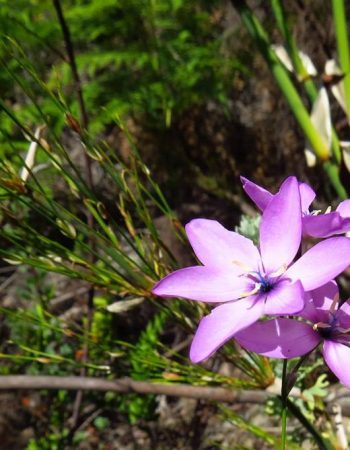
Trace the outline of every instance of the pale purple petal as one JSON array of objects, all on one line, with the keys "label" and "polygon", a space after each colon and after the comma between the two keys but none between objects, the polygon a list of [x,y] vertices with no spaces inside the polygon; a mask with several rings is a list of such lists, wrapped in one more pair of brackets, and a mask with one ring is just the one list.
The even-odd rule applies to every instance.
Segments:
[{"label": "pale purple petal", "polygon": [[350,216],[350,199],[348,199],[346,200],[341,202],[336,209],[336,211],[340,213],[340,215],[344,218],[349,218]]},{"label": "pale purple petal", "polygon": [[190,351],[190,359],[196,363],[206,359],[227,341],[233,337],[237,332],[257,321],[263,314],[264,305],[262,301],[258,301],[255,297],[248,298],[218,306],[208,315],[202,319],[195,334]]},{"label": "pale purple petal", "polygon": [[321,322],[328,322],[329,318],[329,314],[328,312],[333,302],[333,300],[339,293],[338,287],[335,281],[332,280],[323,286],[315,290],[308,292],[306,300],[305,307],[300,314],[302,317],[314,323]]},{"label": "pale purple petal", "polygon": [[266,315],[275,315],[294,314],[300,312],[304,308],[305,300],[305,293],[302,284],[298,281],[292,284],[288,280],[279,282],[266,296],[265,305],[265,309],[264,311]]},{"label": "pale purple petal", "polygon": [[339,234],[345,232],[342,231],[343,225],[343,220],[339,212],[330,212],[330,213],[315,215],[308,215],[304,216],[302,220],[303,230],[303,234],[309,236],[321,238],[322,237],[328,237],[338,233]]},{"label": "pale purple petal", "polygon": [[254,245],[252,241],[237,233],[228,230],[215,220],[201,219],[194,219],[186,225],[186,232],[192,247],[197,257],[204,265],[214,267],[226,267],[227,269],[240,267],[240,265],[247,266],[251,270],[257,270],[258,263],[260,260],[260,256],[258,250]]},{"label": "pale purple petal", "polygon": [[301,239],[301,209],[299,187],[296,177],[288,177],[282,185],[279,192],[273,198],[263,213],[260,229],[260,248],[262,260],[266,271],[276,271],[284,266],[288,266],[295,256],[299,248]]},{"label": "pale purple petal", "polygon": [[314,303],[316,307],[328,311],[332,304],[335,297],[339,296],[339,290],[336,282],[333,280],[320,287],[314,290],[310,293],[313,299]]},{"label": "pale purple petal", "polygon": [[243,185],[243,188],[247,194],[261,211],[264,211],[267,206],[272,199],[273,195],[265,189],[252,182],[245,177],[241,176],[240,178]]},{"label": "pale purple petal", "polygon": [[339,322],[339,326],[345,329],[349,329],[350,327],[350,300],[348,300],[342,304],[340,308],[337,312],[336,314],[338,322]]},{"label": "pale purple petal", "polygon": [[341,383],[350,388],[350,372],[349,368],[350,354],[350,348],[342,344],[329,340],[324,340],[323,352],[324,358],[331,371],[337,376]]},{"label": "pale purple petal", "polygon": [[256,353],[275,358],[292,358],[303,355],[309,352],[320,343],[320,338],[318,333],[313,330],[311,326],[305,323],[290,319],[282,318],[265,321],[260,321],[241,331],[235,335],[235,339],[245,348]]},{"label": "pale purple petal", "polygon": [[314,191],[308,184],[304,183],[299,183],[299,187],[301,202],[301,206],[302,212],[308,212],[310,206],[314,199],[315,199],[316,195]]},{"label": "pale purple petal", "polygon": [[320,242],[314,246],[309,250],[288,269],[284,276],[291,279],[291,281],[301,280],[305,291],[313,290],[325,284],[329,281],[333,279],[349,266],[350,262],[350,239],[345,237],[333,237]]},{"label": "pale purple petal", "polygon": [[247,278],[235,275],[234,271],[224,271],[202,266],[195,266],[178,270],[168,275],[156,284],[152,291],[155,295],[171,297],[183,297],[189,299],[207,302],[225,302],[231,300],[235,300],[253,289],[254,283]]}]

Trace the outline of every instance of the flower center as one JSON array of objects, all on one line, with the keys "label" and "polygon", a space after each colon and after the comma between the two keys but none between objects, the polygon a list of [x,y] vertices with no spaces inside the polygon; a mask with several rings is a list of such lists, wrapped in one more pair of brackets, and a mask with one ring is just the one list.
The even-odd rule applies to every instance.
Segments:
[{"label": "flower center", "polygon": [[323,339],[331,339],[334,332],[333,327],[330,325],[322,323],[319,323],[314,325],[314,329],[316,329],[316,330]]},{"label": "flower center", "polygon": [[258,271],[257,272],[253,272],[250,274],[251,278],[255,281],[256,285],[255,287],[256,291],[262,293],[266,293],[270,292],[273,288],[275,283],[272,279]]},{"label": "flower center", "polygon": [[270,292],[273,288],[273,286],[272,282],[268,279],[262,279],[260,282],[260,289],[259,289],[261,293],[266,293]]},{"label": "flower center", "polygon": [[339,310],[337,309],[339,302],[339,293],[334,298],[332,303],[328,312],[328,320],[325,322],[318,322],[313,325],[313,329],[318,332],[320,336],[324,339],[332,339],[349,347],[350,347],[350,328],[344,328],[341,323],[342,321],[339,315]]},{"label": "flower center", "polygon": [[287,266],[283,266],[275,272],[269,273],[268,275],[261,270],[255,271],[250,271],[252,270],[246,272],[240,275],[248,278],[255,283],[250,291],[242,293],[240,297],[242,298],[258,294],[266,294],[273,290],[276,284],[278,284],[282,275],[283,275],[286,270]]}]

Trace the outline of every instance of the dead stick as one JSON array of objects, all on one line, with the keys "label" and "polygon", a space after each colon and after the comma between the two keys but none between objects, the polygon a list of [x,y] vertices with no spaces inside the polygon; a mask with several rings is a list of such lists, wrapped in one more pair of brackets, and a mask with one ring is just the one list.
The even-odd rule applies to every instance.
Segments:
[{"label": "dead stick", "polygon": [[140,381],[135,381],[129,378],[119,379],[114,381],[90,377],[68,376],[69,377],[50,376],[12,375],[10,376],[0,376],[0,390],[37,390],[41,389],[58,390],[105,391],[124,393],[133,393],[163,395],[224,402],[231,403],[254,403],[263,404],[271,394],[265,391],[255,390],[236,391],[230,388],[194,386],[182,384],[165,384]]}]

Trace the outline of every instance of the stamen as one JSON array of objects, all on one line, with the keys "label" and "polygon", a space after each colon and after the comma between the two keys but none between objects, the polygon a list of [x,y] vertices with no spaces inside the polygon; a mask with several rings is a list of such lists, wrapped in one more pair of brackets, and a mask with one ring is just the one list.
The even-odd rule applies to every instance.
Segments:
[{"label": "stamen", "polygon": [[246,292],[241,294],[240,297],[241,298],[249,297],[249,296],[257,294],[260,291],[261,285],[260,283],[256,283],[255,287],[251,290],[253,291]]},{"label": "stamen", "polygon": [[313,328],[314,331],[317,331],[319,328],[324,329],[331,328],[330,325],[322,322],[317,322],[319,323],[315,323],[312,328]]},{"label": "stamen", "polygon": [[284,265],[280,267],[277,271],[269,274],[269,277],[278,277],[284,274],[286,271],[288,267],[285,263]]},{"label": "stamen", "polygon": [[233,260],[232,263],[242,269],[246,272],[251,272],[252,270],[253,269],[246,264],[242,262],[237,260]]},{"label": "stamen", "polygon": [[334,314],[337,308],[337,307],[339,300],[339,293],[337,293],[334,297],[334,298],[330,307],[329,312],[332,314]]},{"label": "stamen", "polygon": [[346,334],[350,333],[350,328],[344,329],[346,328],[343,328],[337,327],[337,331],[338,331],[342,334]]}]

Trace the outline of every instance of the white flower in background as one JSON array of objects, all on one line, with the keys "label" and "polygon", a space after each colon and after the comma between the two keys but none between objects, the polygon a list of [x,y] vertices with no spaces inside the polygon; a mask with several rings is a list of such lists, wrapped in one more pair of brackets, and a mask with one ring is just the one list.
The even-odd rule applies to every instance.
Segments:
[{"label": "white flower in background", "polygon": [[[289,55],[286,50],[284,46],[280,45],[272,45],[272,47],[280,61],[285,67],[290,72],[294,73],[293,63],[292,62]],[[317,76],[317,70],[313,63],[311,59],[308,55],[301,51],[299,51],[299,56],[308,75],[311,76]],[[300,78],[299,81],[303,81]]]},{"label": "white flower in background", "polygon": [[[330,105],[327,91],[325,87],[321,87],[318,95],[313,105],[310,115],[312,122],[330,151],[331,147],[331,137],[332,129],[330,109]],[[342,71],[334,59],[326,60],[324,71],[324,76],[330,78],[329,88],[334,97],[344,112],[350,126],[350,113],[348,109],[346,101],[344,83],[342,79],[343,75]],[[272,47],[279,59],[286,69],[293,73],[295,72],[289,55],[284,47],[280,45],[273,45]],[[299,50],[299,56],[308,75],[313,76],[317,76],[317,71],[309,56],[303,52]],[[340,145],[342,152],[344,163],[350,173],[350,141],[340,141]],[[316,157],[309,143],[306,143],[305,154],[307,164],[310,168],[316,164]],[[332,82],[334,77],[340,78],[337,82]],[[300,77],[297,78],[302,81]]]},{"label": "white flower in background", "polygon": [[[330,154],[331,145],[332,127],[330,109],[330,105],[328,96],[327,91],[325,87],[321,87],[317,97],[312,107],[310,117],[313,124],[316,129],[329,150]],[[304,151],[306,160],[308,167],[312,167],[316,165],[316,156],[313,151],[311,146],[307,141]]]},{"label": "white flower in background", "polygon": [[[345,97],[345,92],[344,83],[342,79],[336,83],[331,83],[330,88],[333,95],[343,110],[349,120],[350,115],[349,115]],[[324,71],[325,75],[332,77],[337,76],[344,76],[340,68],[334,59],[331,59],[326,62]]]}]

